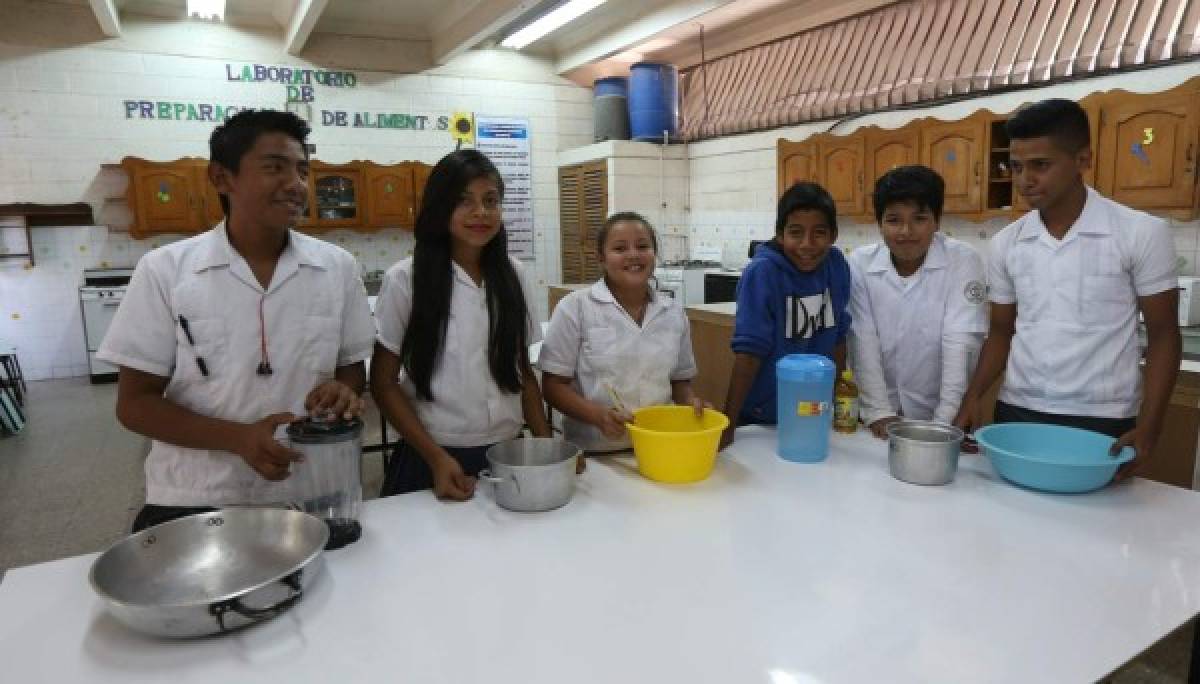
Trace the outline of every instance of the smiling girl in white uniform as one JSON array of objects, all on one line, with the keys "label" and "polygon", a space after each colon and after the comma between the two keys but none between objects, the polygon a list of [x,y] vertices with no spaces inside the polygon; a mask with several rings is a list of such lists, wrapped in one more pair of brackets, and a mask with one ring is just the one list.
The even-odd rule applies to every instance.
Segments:
[{"label": "smiling girl in white uniform", "polygon": [[[691,405],[700,413],[705,403],[693,394],[691,380],[696,374],[688,321],[678,300],[654,291],[650,284],[656,262],[657,242],[653,227],[641,216],[629,211],[610,216],[597,235],[597,255],[605,276],[586,289],[565,296],[555,308],[539,357],[546,399],[551,406],[564,414],[564,437],[590,453],[629,449],[630,442],[624,426],[631,418],[628,412],[644,406],[673,403]],[[616,398],[623,406],[613,405]]]},{"label": "smiling girl in white uniform", "polygon": [[370,388],[384,416],[400,433],[403,441],[387,463],[382,496],[432,488],[437,497],[462,501],[473,496],[476,475],[484,466],[487,447],[516,437],[526,423],[535,436],[549,436],[539,386],[528,362],[528,347],[537,337],[518,262],[507,255],[507,236],[501,218],[503,182],[493,163],[476,150],[462,150],[447,155],[431,170],[415,225],[415,255],[394,265],[385,274],[375,312],[379,333],[371,368]]}]

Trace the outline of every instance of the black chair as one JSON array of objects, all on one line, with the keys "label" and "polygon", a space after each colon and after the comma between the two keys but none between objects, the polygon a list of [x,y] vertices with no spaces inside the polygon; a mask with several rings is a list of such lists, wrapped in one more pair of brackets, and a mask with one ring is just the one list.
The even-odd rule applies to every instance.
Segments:
[{"label": "black chair", "polygon": [[0,342],[0,367],[3,371],[4,377],[0,377],[0,387],[11,388],[13,396],[17,404],[24,406],[24,398],[28,391],[15,348]]}]

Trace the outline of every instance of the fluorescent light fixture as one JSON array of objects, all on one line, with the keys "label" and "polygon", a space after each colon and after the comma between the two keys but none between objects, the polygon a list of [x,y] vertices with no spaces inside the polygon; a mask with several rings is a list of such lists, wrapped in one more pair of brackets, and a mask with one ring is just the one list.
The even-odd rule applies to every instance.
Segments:
[{"label": "fluorescent light fixture", "polygon": [[187,0],[186,5],[186,9],[188,17],[196,17],[207,20],[223,21],[225,14],[226,4],[225,0]]},{"label": "fluorescent light fixture", "polygon": [[570,0],[564,4],[507,37],[501,42],[502,46],[519,50],[597,7],[607,0]]}]

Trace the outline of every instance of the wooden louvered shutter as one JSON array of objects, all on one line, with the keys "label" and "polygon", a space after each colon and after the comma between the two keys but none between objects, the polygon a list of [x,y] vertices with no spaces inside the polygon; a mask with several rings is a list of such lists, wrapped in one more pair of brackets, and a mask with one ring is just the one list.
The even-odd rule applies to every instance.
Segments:
[{"label": "wooden louvered shutter", "polygon": [[579,166],[559,168],[559,194],[561,277],[563,283],[584,283],[581,257],[582,233],[582,173]]},{"label": "wooden louvered shutter", "polygon": [[591,282],[601,278],[601,269],[596,256],[597,252],[596,238],[609,214],[608,204],[607,165],[605,160],[584,165],[582,172],[583,194],[584,199],[583,210],[584,227],[582,251],[584,282]]},{"label": "wooden louvered shutter", "polygon": [[605,161],[600,161],[559,168],[559,188],[562,282],[570,284],[591,282],[600,279],[600,270],[595,255],[595,238],[608,214],[607,165]]}]

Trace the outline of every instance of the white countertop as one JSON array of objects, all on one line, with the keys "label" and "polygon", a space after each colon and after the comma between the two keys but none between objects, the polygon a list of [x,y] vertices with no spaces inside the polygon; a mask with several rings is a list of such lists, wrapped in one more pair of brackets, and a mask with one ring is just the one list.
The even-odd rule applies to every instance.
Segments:
[{"label": "white countertop", "polygon": [[736,302],[722,302],[720,303],[698,304],[689,305],[684,308],[718,314],[733,316],[736,314]]},{"label": "white countertop", "polygon": [[13,682],[340,682],[379,681],[540,684],[638,682],[805,684],[820,682],[1075,682],[1099,679],[1200,611],[1200,495],[1142,479],[1089,495],[1067,496],[1035,493],[1000,482],[980,457],[965,456],[954,484],[929,488],[903,484],[887,475],[885,444],[864,434],[834,437],[830,461],[809,465],[783,462],[774,455],[775,431],[748,427],[706,482],[688,486],[663,486],[640,478],[625,459],[593,460],[572,503],[554,513],[516,514],[498,509],[486,494],[464,504],[442,504],[425,492],[367,503],[362,541],[326,555],[327,564],[303,602],[284,616],[234,635],[182,642],[155,641],[128,631],[108,617],[86,583],[90,555],[14,570],[0,583],[0,656]]}]

